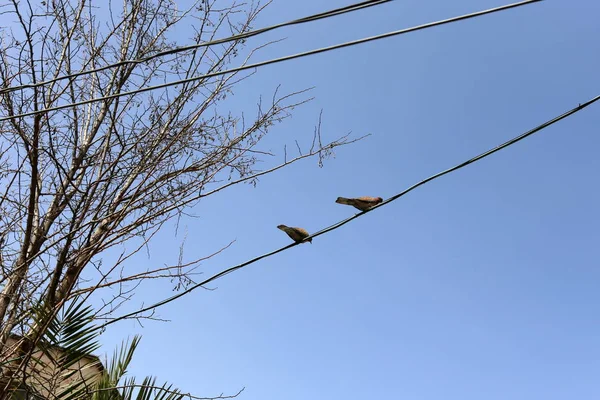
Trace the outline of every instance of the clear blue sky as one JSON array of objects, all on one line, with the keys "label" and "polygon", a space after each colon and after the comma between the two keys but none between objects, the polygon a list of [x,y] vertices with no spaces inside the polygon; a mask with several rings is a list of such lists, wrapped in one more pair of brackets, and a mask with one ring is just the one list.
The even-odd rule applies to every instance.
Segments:
[{"label": "clear blue sky", "polygon": [[[365,399],[478,400],[585,399],[600,398],[600,243],[599,137],[600,109],[599,103],[490,158],[435,181],[335,231],[229,275],[213,284],[214,291],[199,290],[159,310],[171,323],[149,322],[140,330],[132,320],[112,326],[103,337],[103,351],[110,352],[123,338],[138,332],[144,337],[130,373],[139,376],[152,374],[198,396],[229,395],[244,387],[243,400]],[[188,232],[186,257],[205,256],[236,238],[236,244],[201,267],[206,276],[290,242],[275,226],[282,223],[315,231],[355,213],[353,209],[333,203],[337,196],[390,196],[432,174],[471,157],[599,94],[600,48],[600,3],[594,0],[548,0],[538,4],[264,68],[238,88],[230,107],[250,111],[259,93],[269,97],[280,82],[284,92],[315,86],[315,101],[297,110],[293,118],[273,130],[265,148],[280,152],[282,143],[309,142],[320,109],[324,109],[323,134],[329,140],[351,131],[356,135],[373,134],[367,140],[341,149],[320,169],[312,159],[261,179],[257,189],[245,184],[203,200],[195,210],[201,218],[182,220],[178,238],[170,227],[153,241],[149,260],[145,252],[137,261],[153,267],[176,261],[183,230]],[[289,38],[257,55],[257,61],[502,5],[499,0],[400,0],[363,12],[278,31],[260,38]],[[274,1],[255,26],[260,27],[344,5],[350,1]],[[136,305],[173,294],[169,284],[142,285]]]}]

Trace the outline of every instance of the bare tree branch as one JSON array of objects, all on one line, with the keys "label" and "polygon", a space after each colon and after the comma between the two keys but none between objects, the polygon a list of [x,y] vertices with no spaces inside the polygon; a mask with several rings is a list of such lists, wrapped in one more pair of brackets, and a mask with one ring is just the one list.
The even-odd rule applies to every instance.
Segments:
[{"label": "bare tree branch", "polygon": [[[195,249],[191,257],[183,257],[183,244],[170,265],[139,267],[130,261],[137,252],[151,248],[153,236],[182,217],[190,214],[200,198],[224,193],[225,189],[244,182],[256,185],[260,177],[306,158],[315,157],[321,162],[337,147],[357,141],[347,135],[321,145],[321,129],[316,130],[311,141],[297,137],[295,144],[304,148],[297,157],[275,164],[276,155],[265,146],[265,139],[274,127],[288,118],[293,109],[311,100],[308,89],[283,93],[276,87],[268,100],[259,99],[252,119],[247,112],[237,115],[227,111],[227,99],[254,71],[217,74],[228,69],[232,62],[248,66],[253,55],[272,42],[246,49],[244,41],[263,5],[232,2],[228,5],[198,0],[187,9],[179,10],[173,0],[128,0],[120,6],[109,2],[109,21],[96,18],[96,7],[107,7],[106,2],[54,0],[37,3],[13,0],[1,10],[4,18],[14,20],[12,35],[0,37],[0,113],[9,117],[35,111],[34,117],[11,118],[0,122],[0,291],[0,372],[25,384],[32,378],[26,372],[34,350],[51,321],[64,304],[78,296],[94,296],[103,303],[94,316],[99,320],[110,320],[117,309],[135,298],[138,285],[149,279],[166,281],[165,290],[184,291],[194,283],[200,264],[228,249],[231,243],[218,250]],[[119,95],[158,83],[199,76],[208,76],[155,91]],[[111,98],[55,111],[38,111],[106,96]],[[10,335],[18,331],[22,337],[17,346],[5,346]],[[220,37],[234,35],[237,39],[221,41],[211,46],[197,46]],[[44,306],[43,318],[34,317],[38,305]],[[158,319],[151,313],[135,318]],[[270,158],[272,162],[261,168],[257,167]],[[189,38],[182,38],[180,32],[189,32]],[[147,61],[131,64],[131,59]],[[6,90],[19,85],[21,90]]]}]

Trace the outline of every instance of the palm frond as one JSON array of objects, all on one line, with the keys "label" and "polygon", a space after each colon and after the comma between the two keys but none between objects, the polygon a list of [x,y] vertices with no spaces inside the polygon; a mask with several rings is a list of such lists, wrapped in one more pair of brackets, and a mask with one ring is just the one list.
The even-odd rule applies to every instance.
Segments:
[{"label": "palm frond", "polygon": [[100,348],[98,339],[101,332],[93,323],[93,308],[76,298],[54,317],[50,318],[50,309],[42,304],[32,310],[32,322],[38,326],[45,322],[47,327],[31,356],[27,379],[28,384],[27,392],[37,397],[55,400],[181,400],[188,396],[167,383],[160,386],[156,384],[156,378],[151,376],[145,377],[141,384],[136,384],[135,378],[126,376],[141,338],[136,335],[130,340],[123,341],[119,349],[115,350],[111,360],[104,369],[98,358],[91,354]]},{"label": "palm frond", "polygon": [[[94,379],[103,369],[99,359],[91,354],[100,347],[97,339],[100,333],[93,325],[94,310],[76,297],[52,318],[52,309],[45,303],[37,304],[31,311],[31,320],[34,327],[47,326],[33,350],[28,364],[24,369],[26,373],[25,381],[30,390],[43,398],[53,398],[63,400],[72,400],[89,391]],[[22,340],[31,340],[26,337]]]}]

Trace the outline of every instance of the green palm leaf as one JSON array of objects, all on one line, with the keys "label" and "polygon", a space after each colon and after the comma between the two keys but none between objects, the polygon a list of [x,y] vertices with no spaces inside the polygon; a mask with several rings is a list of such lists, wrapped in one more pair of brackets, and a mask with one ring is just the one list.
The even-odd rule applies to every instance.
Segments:
[{"label": "green palm leaf", "polygon": [[58,400],[180,400],[185,397],[180,391],[169,384],[157,385],[155,377],[148,376],[140,384],[136,384],[135,378],[126,376],[141,338],[137,335],[130,341],[124,341],[114,353],[112,359],[105,369],[97,357],[91,354],[100,348],[98,340],[101,333],[93,323],[94,309],[79,299],[74,299],[60,312],[50,319],[50,309],[43,304],[31,310],[33,326],[42,326],[45,322],[47,327],[30,358],[27,380],[29,396]]}]

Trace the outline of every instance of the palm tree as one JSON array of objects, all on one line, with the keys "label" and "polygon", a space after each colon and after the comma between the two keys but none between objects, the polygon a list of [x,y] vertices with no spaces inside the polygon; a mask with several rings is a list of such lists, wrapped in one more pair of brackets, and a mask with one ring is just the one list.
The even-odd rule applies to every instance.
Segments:
[{"label": "palm tree", "polygon": [[[13,348],[20,350],[0,365],[9,374],[3,374],[0,379],[4,394],[3,399],[19,400],[32,399],[75,400],[89,399],[94,400],[175,400],[194,397],[180,391],[168,384],[157,385],[155,377],[147,376],[138,385],[135,378],[125,376],[141,338],[137,335],[130,341],[124,341],[105,368],[97,356],[92,355],[100,346],[98,341],[101,331],[93,323],[93,308],[76,299],[54,317],[34,346],[26,346],[32,341],[26,336],[12,335]],[[31,319],[33,323],[44,320],[48,309],[44,306],[35,308]]]}]

